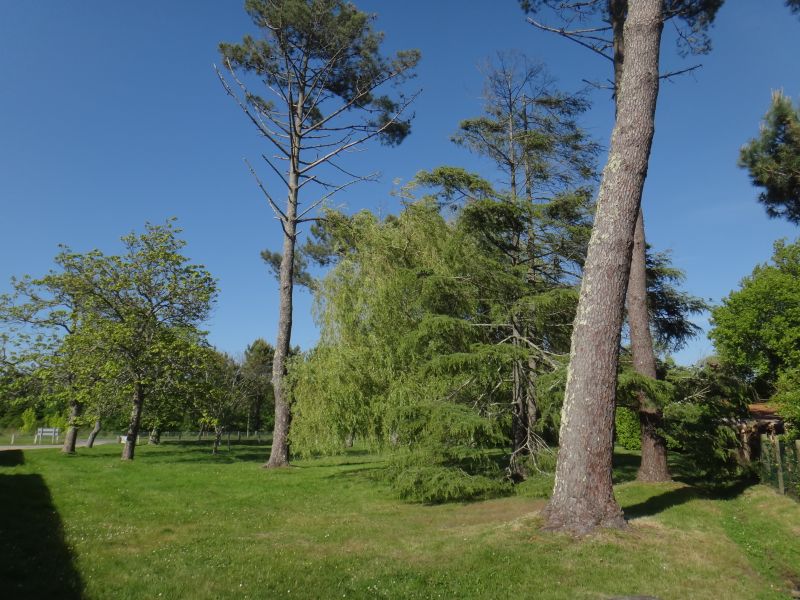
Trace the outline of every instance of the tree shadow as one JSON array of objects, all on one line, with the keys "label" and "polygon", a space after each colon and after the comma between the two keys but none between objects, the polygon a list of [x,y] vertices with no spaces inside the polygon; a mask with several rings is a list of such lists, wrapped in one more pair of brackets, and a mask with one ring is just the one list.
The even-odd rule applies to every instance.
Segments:
[{"label": "tree shadow", "polygon": [[248,462],[266,462],[269,455],[270,446],[266,441],[259,442],[252,440],[231,440],[230,450],[228,447],[227,442],[224,438],[216,454],[212,454],[213,442],[209,440],[196,441],[198,440],[167,441],[160,444],[157,451],[142,453],[140,458],[148,462],[195,463],[225,463]]},{"label": "tree shadow", "polygon": [[635,480],[641,462],[641,458],[638,454],[622,451],[616,449],[613,456],[612,466],[613,470],[612,477],[614,484],[624,483]]},{"label": "tree shadow", "polygon": [[38,599],[56,597],[62,600],[76,600],[82,598],[83,584],[73,562],[73,558],[64,538],[62,523],[53,503],[48,489],[42,477],[36,474],[10,474],[0,476],[0,570],[0,591],[4,597],[18,599]]},{"label": "tree shadow", "polygon": [[722,485],[708,486],[694,486],[688,485],[670,490],[653,496],[642,502],[625,507],[624,514],[629,519],[654,515],[676,506],[680,505],[695,499],[720,500],[730,500],[736,498],[748,488],[752,486],[755,482],[751,480],[741,480]]},{"label": "tree shadow", "polygon": [[21,465],[25,462],[23,450],[5,450],[0,452],[0,467],[9,467]]}]

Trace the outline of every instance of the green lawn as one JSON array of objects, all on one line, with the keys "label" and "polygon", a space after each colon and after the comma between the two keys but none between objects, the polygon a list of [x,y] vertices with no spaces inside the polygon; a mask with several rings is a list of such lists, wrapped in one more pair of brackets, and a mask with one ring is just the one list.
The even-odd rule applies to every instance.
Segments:
[{"label": "green lawn", "polygon": [[[214,458],[205,444],[174,444],[141,447],[133,464],[120,462],[116,445],[79,450],[75,457],[62,457],[57,450],[9,451],[0,453],[0,596],[10,598],[321,598],[600,598],[639,594],[664,598],[787,598],[800,584],[800,505],[760,485],[710,492],[682,484],[646,485],[629,482],[618,484],[617,496],[632,519],[628,531],[603,533],[581,540],[539,531],[537,512],[545,500],[534,497],[550,486],[548,481],[527,483],[523,495],[474,503],[425,506],[400,502],[376,476],[382,465],[379,457],[353,452],[341,458],[297,462],[293,468],[270,472],[260,468],[267,448],[244,443]],[[618,479],[628,479],[635,470],[635,456],[619,455]]]}]

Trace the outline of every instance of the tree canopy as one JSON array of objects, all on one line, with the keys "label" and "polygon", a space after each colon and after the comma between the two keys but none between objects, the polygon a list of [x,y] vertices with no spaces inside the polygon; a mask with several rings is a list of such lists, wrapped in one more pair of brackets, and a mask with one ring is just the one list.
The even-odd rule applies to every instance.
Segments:
[{"label": "tree canopy", "polygon": [[793,224],[800,224],[800,110],[793,105],[791,100],[780,91],[773,93],[771,105],[763,120],[759,136],[751,140],[741,148],[739,164],[749,172],[753,185],[763,189],[758,198],[765,208],[768,215],[774,218],[784,218]]}]

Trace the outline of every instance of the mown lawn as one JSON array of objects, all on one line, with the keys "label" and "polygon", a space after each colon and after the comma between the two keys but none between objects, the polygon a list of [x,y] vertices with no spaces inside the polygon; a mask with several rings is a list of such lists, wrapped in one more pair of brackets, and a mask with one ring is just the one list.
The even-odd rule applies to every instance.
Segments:
[{"label": "mown lawn", "polygon": [[[800,584],[800,505],[762,486],[743,486],[712,492],[684,484],[646,485],[626,481],[617,485],[617,495],[631,519],[627,532],[604,532],[584,540],[539,531],[537,512],[545,500],[533,497],[549,487],[549,481],[528,483],[519,496],[473,503],[425,506],[398,501],[377,476],[382,466],[380,457],[354,452],[338,458],[297,462],[293,468],[272,472],[261,469],[266,447],[242,443],[214,458],[204,445],[187,443],[138,448],[134,463],[121,463],[116,445],[79,450],[75,457],[63,457],[55,450],[0,452],[0,596],[10,598],[271,598],[606,598],[623,595],[649,595],[661,598],[787,598]],[[635,469],[635,456],[619,455],[618,479],[627,479]]]}]

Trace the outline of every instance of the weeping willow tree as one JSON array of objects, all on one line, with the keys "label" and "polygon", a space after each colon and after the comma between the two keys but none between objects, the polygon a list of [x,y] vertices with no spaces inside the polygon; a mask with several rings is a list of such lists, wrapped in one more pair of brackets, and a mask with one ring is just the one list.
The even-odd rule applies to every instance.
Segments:
[{"label": "weeping willow tree", "polygon": [[[548,213],[494,194],[485,180],[452,169],[448,173],[468,180],[486,193],[461,207],[453,220],[443,217],[435,194],[407,204],[401,214],[381,220],[366,212],[351,217],[329,212],[318,236],[336,257],[336,265],[318,285],[316,315],[321,328],[321,344],[307,356],[297,359],[290,370],[295,415],[292,448],[302,454],[338,452],[355,439],[370,446],[394,449],[390,477],[400,496],[429,502],[501,494],[517,475],[515,365],[535,357],[538,370],[551,376],[530,379],[530,398],[537,398],[537,418],[527,435],[542,441],[554,435],[560,403],[558,393],[576,300],[574,282],[554,276],[547,286],[531,287],[530,265],[513,263],[507,243],[534,220],[565,248],[564,235],[555,236],[555,223],[583,223],[588,218],[584,198],[565,197],[553,202]],[[519,345],[512,316],[526,313],[527,346]],[[553,274],[560,262],[553,244],[549,261],[541,270]]]}]

